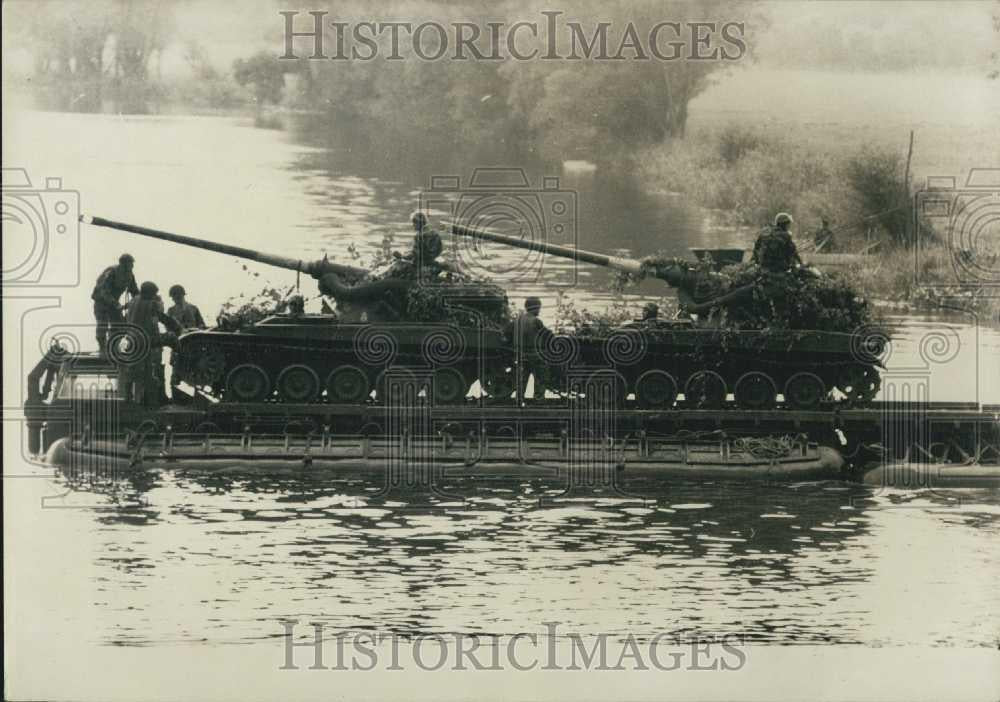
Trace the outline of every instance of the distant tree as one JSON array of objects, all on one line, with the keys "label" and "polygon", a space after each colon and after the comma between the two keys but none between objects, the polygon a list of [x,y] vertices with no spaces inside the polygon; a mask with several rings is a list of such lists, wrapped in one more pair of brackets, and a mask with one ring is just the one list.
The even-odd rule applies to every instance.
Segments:
[{"label": "distant tree", "polygon": [[[160,57],[171,39],[174,29],[172,4],[163,0],[115,0],[112,18],[112,30],[114,41],[112,82],[116,111],[126,113],[148,113],[160,98]],[[155,62],[156,76],[150,77],[150,68]]]},{"label": "distant tree", "polygon": [[7,3],[4,7],[4,22],[23,28],[22,42],[33,55],[35,96],[46,109],[83,112],[99,112],[108,98],[114,102],[116,110],[123,112],[147,112],[157,93],[159,76],[150,79],[148,67],[158,58],[172,35],[174,4],[162,0],[89,0],[85,12],[67,12],[63,3]]},{"label": "distant tree", "polygon": [[[1000,75],[1000,47],[991,52],[990,57],[994,67],[988,74],[989,79],[997,79]],[[996,34],[995,43],[1000,45],[1000,0],[996,0],[996,9],[992,16],[992,22],[994,33]]]},{"label": "distant tree", "polygon": [[266,103],[277,104],[281,101],[284,85],[285,64],[273,54],[265,51],[261,51],[246,59],[237,59],[233,66],[233,74],[238,85],[252,88],[258,116]]},{"label": "distant tree", "polygon": [[[738,64],[733,61],[689,59],[694,50],[688,19],[716,22],[710,48],[720,47],[720,27],[727,22],[744,22],[746,48],[752,47],[751,31],[762,23],[756,4],[725,0],[707,0],[696,6],[680,0],[579,0],[557,20],[558,54],[570,56],[574,34],[566,23],[578,21],[589,42],[598,21],[609,23],[607,54],[616,56],[630,22],[646,55],[639,57],[626,46],[619,61],[610,57],[573,60],[542,60],[547,49],[546,12],[552,6],[539,0],[507,0],[497,4],[447,2],[443,0],[389,0],[380,7],[384,16],[410,22],[414,27],[429,19],[440,23],[465,22],[484,29],[488,22],[503,21],[508,28],[518,21],[534,22],[540,30],[533,41],[529,31],[518,34],[518,51],[540,50],[533,60],[423,60],[416,58],[409,34],[403,33],[399,48],[404,60],[389,61],[388,32],[379,37],[379,58],[372,60],[308,61],[307,97],[313,107],[330,112],[340,130],[347,121],[375,132],[380,143],[390,140],[405,145],[405,153],[459,148],[485,156],[484,144],[509,157],[513,148],[550,159],[583,158],[617,163],[649,144],[685,135],[689,104],[728,68]],[[359,0],[329,0],[322,6],[344,23],[370,20],[370,4]],[[662,31],[657,45],[662,54],[673,41],[679,57],[665,61],[649,55],[649,32],[654,25],[677,21],[681,32]],[[336,51],[337,36],[328,28],[324,44],[327,55]],[[437,47],[437,39],[428,31],[424,37],[432,54]],[[508,53],[503,38],[500,53]]]}]

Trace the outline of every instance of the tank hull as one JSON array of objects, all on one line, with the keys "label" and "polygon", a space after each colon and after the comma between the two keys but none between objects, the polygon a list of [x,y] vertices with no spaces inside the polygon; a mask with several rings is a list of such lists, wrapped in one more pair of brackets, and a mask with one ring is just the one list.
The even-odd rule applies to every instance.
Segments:
[{"label": "tank hull", "polygon": [[527,365],[519,382],[516,369],[525,357],[531,357],[531,372],[543,371],[548,390],[565,396],[598,396],[620,403],[633,401],[641,407],[667,409],[678,404],[689,407],[721,407],[732,397],[738,407],[764,410],[782,403],[799,409],[815,409],[837,397],[859,407],[872,402],[880,387],[878,361],[856,335],[814,331],[740,331],[693,328],[689,325],[666,323],[624,327],[600,336],[583,333],[550,337],[536,348],[517,350],[503,331],[446,324],[346,324],[316,316],[303,318],[274,317],[241,332],[204,331],[185,334],[179,341],[175,371],[184,380],[225,402],[354,403],[384,402],[387,396],[386,377],[410,378],[438,404],[462,403],[477,382],[482,393],[498,401],[512,401],[516,384],[526,385]]}]

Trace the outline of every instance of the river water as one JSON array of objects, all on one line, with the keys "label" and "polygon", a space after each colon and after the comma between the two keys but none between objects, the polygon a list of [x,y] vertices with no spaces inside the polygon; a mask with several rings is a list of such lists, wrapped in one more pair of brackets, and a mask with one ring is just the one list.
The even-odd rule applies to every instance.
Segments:
[{"label": "river water", "polygon": [[[756,485],[649,482],[635,487],[648,502],[617,498],[539,503],[538,496],[553,486],[526,479],[455,485],[465,502],[428,508],[369,500],[372,486],[353,480],[212,476],[166,471],[126,480],[72,486],[19,455],[18,422],[4,421],[5,534],[9,635],[54,630],[90,643],[152,646],[181,642],[209,645],[257,642],[281,635],[280,619],[327,622],[332,630],[363,629],[404,633],[457,632],[508,634],[554,622],[578,634],[735,636],[758,642],[996,647],[1000,636],[999,495],[985,490],[905,492],[837,484]],[[38,188],[46,176],[62,178],[61,188],[77,191],[87,213],[307,259],[362,260],[374,254],[388,233],[400,247],[408,240],[407,216],[438,176],[459,176],[464,188],[477,164],[400,165],[376,146],[321,142],[303,126],[272,132],[233,118],[84,116],[5,111],[4,167],[24,167]],[[291,287],[295,275],[88,226],[51,249],[45,271],[50,288],[24,287],[4,292],[4,405],[20,406],[19,379],[56,329],[69,330],[91,349],[89,292],[94,276],[126,249],[136,256],[138,278],[184,285],[208,319],[225,299],[270,283]],[[576,213],[561,243],[638,255],[661,249],[681,256],[691,246],[743,243],[705,228],[699,212],[668,196],[650,196],[618,178],[540,168],[525,169],[532,184],[548,174],[561,179],[521,200],[548,214]],[[1000,380],[995,362],[1000,334],[969,319],[904,317],[889,365],[893,377],[930,383],[931,400],[1000,402]],[[514,304],[539,293],[550,316],[559,288],[584,305],[608,304],[603,274],[561,262],[535,260],[504,251],[463,249],[458,254],[508,284]],[[495,184],[464,195],[446,192],[433,202],[488,209],[502,226],[510,202],[531,188],[501,197]],[[4,233],[4,257],[30,254],[22,240]]]}]

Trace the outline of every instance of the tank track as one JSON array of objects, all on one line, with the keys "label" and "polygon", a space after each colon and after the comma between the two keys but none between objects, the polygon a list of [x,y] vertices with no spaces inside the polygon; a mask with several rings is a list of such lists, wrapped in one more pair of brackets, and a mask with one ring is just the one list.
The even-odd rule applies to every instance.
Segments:
[{"label": "tank track", "polygon": [[[433,393],[435,404],[461,404],[477,380],[495,404],[514,404],[514,354],[508,351],[488,359],[460,358],[431,364],[419,349],[400,348],[390,364],[366,363],[346,347],[337,362],[316,363],[316,359],[330,359],[330,346],[300,344],[261,343],[250,335],[244,338],[195,340],[177,367],[183,380],[225,403],[268,402],[334,404],[363,404],[385,402],[387,381],[418,384],[417,392]],[[633,366],[567,368],[553,363],[548,388],[563,398],[587,397],[588,391],[604,393],[604,399],[617,405],[653,409],[679,407],[713,409],[731,407],[763,410],[778,407],[807,410],[824,406],[863,407],[874,401],[881,383],[877,367],[849,358],[834,363],[809,361],[781,362],[734,351],[715,359],[688,354],[649,359]],[[736,358],[752,370],[727,378],[722,365],[732,365]],[[831,391],[837,390],[842,397],[834,400]]]}]

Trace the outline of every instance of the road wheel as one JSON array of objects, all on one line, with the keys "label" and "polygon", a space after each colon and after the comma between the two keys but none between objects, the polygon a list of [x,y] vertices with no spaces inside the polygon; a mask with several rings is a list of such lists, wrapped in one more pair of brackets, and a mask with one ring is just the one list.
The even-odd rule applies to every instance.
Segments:
[{"label": "road wheel", "polygon": [[229,373],[226,382],[226,397],[229,401],[244,402],[262,402],[270,395],[271,387],[270,380],[265,370],[259,366],[252,364],[245,364],[234,367]]},{"label": "road wheel", "polygon": [[364,402],[369,396],[371,389],[367,375],[360,368],[345,365],[334,369],[328,376],[326,385],[329,401],[333,403],[346,403],[350,404]]},{"label": "road wheel", "polygon": [[806,372],[801,372],[794,375],[786,382],[784,390],[785,402],[793,408],[807,410],[816,409],[828,393],[821,378],[814,374]]},{"label": "road wheel", "polygon": [[693,407],[705,409],[714,409],[721,408],[725,402],[727,391],[726,384],[722,376],[713,371],[698,371],[689,378],[685,385],[684,392],[686,403]]},{"label": "road wheel", "polygon": [[669,373],[661,370],[649,370],[642,374],[637,381],[635,393],[638,404],[645,408],[668,408],[674,405],[678,391],[677,383]]},{"label": "road wheel", "polygon": [[320,383],[319,378],[313,369],[304,365],[292,365],[283,369],[277,378],[277,389],[280,398],[287,402],[307,403],[312,402],[318,397],[320,390]]},{"label": "road wheel", "polygon": [[767,409],[773,407],[776,401],[777,389],[775,383],[767,374],[753,371],[745,374],[739,378],[734,388],[734,396],[738,406],[750,409]]},{"label": "road wheel", "polygon": [[440,368],[435,371],[432,379],[434,403],[441,405],[454,404],[462,402],[468,393],[469,384],[461,372],[454,368]]}]

